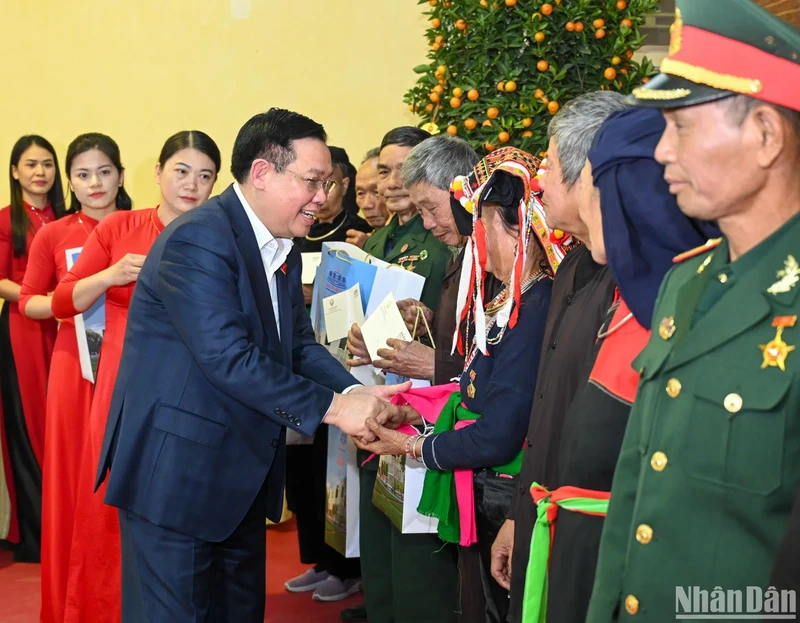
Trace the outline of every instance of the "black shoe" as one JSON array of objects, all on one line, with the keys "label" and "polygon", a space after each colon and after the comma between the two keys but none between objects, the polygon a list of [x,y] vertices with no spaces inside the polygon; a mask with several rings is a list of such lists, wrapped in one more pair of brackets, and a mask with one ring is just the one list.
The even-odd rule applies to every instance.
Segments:
[{"label": "black shoe", "polygon": [[367,616],[365,604],[363,603],[356,606],[342,610],[340,614],[340,620],[345,623],[363,622],[367,622]]},{"label": "black shoe", "polygon": [[14,550],[13,561],[17,563],[34,563],[39,564],[41,561],[41,556],[39,551],[33,550],[22,546]]}]

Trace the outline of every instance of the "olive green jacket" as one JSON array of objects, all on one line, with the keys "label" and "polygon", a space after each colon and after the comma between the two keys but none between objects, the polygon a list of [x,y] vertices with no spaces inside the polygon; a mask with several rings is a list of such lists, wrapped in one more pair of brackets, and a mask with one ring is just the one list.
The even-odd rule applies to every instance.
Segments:
[{"label": "olive green jacket", "polygon": [[[650,342],[633,363],[641,377],[614,478],[609,511],[605,521],[594,588],[586,623],[606,623],[613,620],[676,621],[676,586],[688,590],[740,590],[745,597],[748,585],[767,590],[771,570],[800,485],[800,350],[781,354],[775,341],[781,324],[791,324],[793,316],[800,315],[800,268],[794,258],[800,258],[800,219],[799,215],[736,262],[729,263],[727,240],[685,254],[664,279],[655,308]],[[800,343],[800,322],[781,331],[787,348]]]}]

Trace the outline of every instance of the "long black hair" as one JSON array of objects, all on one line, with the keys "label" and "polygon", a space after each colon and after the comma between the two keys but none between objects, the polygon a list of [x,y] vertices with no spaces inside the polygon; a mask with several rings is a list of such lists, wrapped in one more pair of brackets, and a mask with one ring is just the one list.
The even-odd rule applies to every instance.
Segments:
[{"label": "long black hair", "polygon": [[[65,162],[65,172],[70,178],[73,161],[79,155],[95,149],[107,156],[121,176],[125,170],[121,162],[120,150],[116,142],[108,136],[100,133],[86,133],[75,138],[68,147]],[[122,184],[118,189],[116,200],[116,209],[121,210],[132,210],[133,201]],[[71,199],[70,212],[80,211],[81,205],[74,191],[70,191]]]},{"label": "long black hair", "polygon": [[10,209],[11,231],[14,258],[26,255],[27,251],[27,236],[34,226],[24,206],[21,182],[13,176],[13,168],[19,168],[21,158],[26,150],[35,145],[48,151],[53,157],[55,172],[53,187],[48,191],[48,200],[57,220],[66,214],[66,210],[60,168],[55,150],[49,141],[38,135],[27,135],[20,138],[13,146],[10,159],[9,172],[11,195]]},{"label": "long black hair", "polygon": [[162,148],[157,162],[163,167],[170,158],[180,151],[188,148],[196,150],[210,158],[214,164],[218,175],[221,165],[221,155],[218,146],[210,136],[199,130],[180,131],[169,137]]}]

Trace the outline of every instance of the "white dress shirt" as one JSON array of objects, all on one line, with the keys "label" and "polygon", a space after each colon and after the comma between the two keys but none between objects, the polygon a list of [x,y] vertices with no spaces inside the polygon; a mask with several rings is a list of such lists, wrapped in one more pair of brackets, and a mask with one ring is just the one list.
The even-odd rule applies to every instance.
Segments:
[{"label": "white dress shirt", "polygon": [[255,213],[242,193],[238,183],[234,183],[234,189],[243,206],[254,232],[257,244],[259,248],[267,279],[278,333],[280,338],[280,321],[279,304],[277,292],[276,273],[285,263],[294,243],[291,239],[275,238]]},{"label": "white dress shirt", "polygon": [[[292,239],[275,238],[255,213],[242,193],[238,183],[233,183],[234,189],[252,226],[259,249],[268,283],[278,335],[280,339],[280,321],[279,304],[277,292],[276,273],[286,261],[293,245]],[[342,393],[346,394],[361,385],[355,384],[345,389]]]}]

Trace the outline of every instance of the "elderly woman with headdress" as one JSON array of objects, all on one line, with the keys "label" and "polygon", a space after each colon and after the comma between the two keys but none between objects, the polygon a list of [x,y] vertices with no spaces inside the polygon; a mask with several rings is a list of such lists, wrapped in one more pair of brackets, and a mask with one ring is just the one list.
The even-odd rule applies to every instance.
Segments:
[{"label": "elderly woman with headdress", "polygon": [[[436,420],[432,432],[409,435],[369,422],[380,440],[363,447],[378,454],[404,454],[428,467],[419,512],[438,518],[439,538],[466,546],[477,542],[481,564],[477,566],[478,578],[464,578],[464,585],[477,587],[485,577],[487,612],[471,613],[475,620],[505,622],[508,606],[508,593],[490,577],[490,547],[510,508],[529,419],[551,289],[551,281],[564,252],[552,245],[538,198],[537,159],[515,148],[502,148],[483,159],[469,176],[454,179],[451,189],[453,197],[472,213],[473,233],[468,243],[458,298],[460,317],[469,319],[470,335],[458,335],[455,341],[466,359],[459,385],[450,387],[441,412],[421,414],[412,408],[400,409],[386,425],[397,429],[401,423],[423,424],[423,417]],[[483,308],[483,285],[487,271],[504,283],[503,289]],[[473,493],[466,505],[464,493],[471,488]],[[474,513],[474,526],[468,519]]]},{"label": "elderly woman with headdress", "polygon": [[[665,168],[654,160],[654,152],[666,124],[660,111],[634,107],[611,115],[596,134],[582,174],[579,210],[582,221],[587,225],[594,261],[608,265],[616,284],[616,297],[598,334],[594,367],[567,411],[562,434],[557,478],[546,488],[536,482],[530,490],[538,510],[526,579],[522,623],[553,621],[561,623],[584,623],[593,587],[601,535],[615,469],[639,379],[634,360],[649,340],[653,310],[660,285],[676,256],[720,234],[715,226],[687,218],[680,210],[663,177]],[[632,528],[639,543],[648,544],[654,535],[647,525]]]}]

